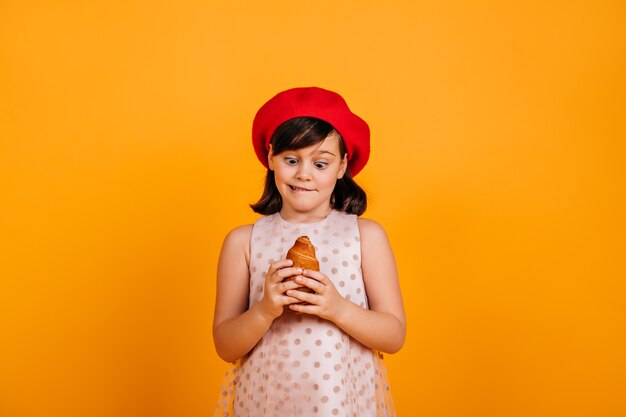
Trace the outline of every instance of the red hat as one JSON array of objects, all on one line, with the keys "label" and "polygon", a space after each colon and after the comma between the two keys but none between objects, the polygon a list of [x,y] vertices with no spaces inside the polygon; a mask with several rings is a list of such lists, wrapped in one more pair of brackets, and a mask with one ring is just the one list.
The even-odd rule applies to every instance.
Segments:
[{"label": "red hat", "polygon": [[306,88],[294,88],[278,93],[260,108],[254,119],[252,133],[253,144],[257,157],[267,169],[268,165],[267,159],[269,150],[270,141],[277,127],[288,120],[299,117],[312,117],[320,119],[332,125],[342,138],[346,146],[348,161],[348,169],[352,177],[358,174],[368,161],[370,150],[370,134],[369,127],[365,121],[350,111],[344,99],[337,93],[317,87],[310,87]]}]

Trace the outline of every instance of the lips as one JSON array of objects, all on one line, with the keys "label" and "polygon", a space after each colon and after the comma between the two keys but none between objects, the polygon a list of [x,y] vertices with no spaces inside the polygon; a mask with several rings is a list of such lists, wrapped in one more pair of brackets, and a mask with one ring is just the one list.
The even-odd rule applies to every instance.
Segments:
[{"label": "lips", "polygon": [[289,184],[290,189],[297,192],[313,191],[313,190],[297,187],[290,185]]}]

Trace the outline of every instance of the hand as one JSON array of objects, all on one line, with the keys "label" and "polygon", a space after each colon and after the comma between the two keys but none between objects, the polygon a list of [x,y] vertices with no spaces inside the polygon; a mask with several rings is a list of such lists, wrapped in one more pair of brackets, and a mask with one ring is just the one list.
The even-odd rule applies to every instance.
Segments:
[{"label": "hand", "polygon": [[279,317],[284,311],[284,306],[299,302],[298,299],[285,295],[285,291],[293,290],[303,285],[294,281],[289,281],[283,282],[283,279],[303,273],[302,268],[297,268],[291,267],[293,260],[285,259],[272,263],[270,266],[265,279],[264,292],[263,298],[259,303],[261,308],[273,319]]},{"label": "hand", "polygon": [[297,302],[304,302],[309,304],[298,304],[290,303],[289,308],[296,312],[316,315],[320,317],[331,321],[336,322],[340,314],[344,309],[345,304],[350,302],[340,295],[333,283],[326,275],[318,271],[307,270],[302,271],[302,275],[296,277],[295,282],[300,285],[312,289],[315,293],[313,294],[302,291],[291,289],[286,292],[287,296],[297,299]]}]

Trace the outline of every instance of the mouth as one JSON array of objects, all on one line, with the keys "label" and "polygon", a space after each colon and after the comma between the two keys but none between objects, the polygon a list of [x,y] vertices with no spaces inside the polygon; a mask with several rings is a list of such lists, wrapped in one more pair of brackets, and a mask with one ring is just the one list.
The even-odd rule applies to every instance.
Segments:
[{"label": "mouth", "polygon": [[307,189],[293,186],[289,185],[289,188],[293,191],[300,192],[315,191],[313,190]]}]

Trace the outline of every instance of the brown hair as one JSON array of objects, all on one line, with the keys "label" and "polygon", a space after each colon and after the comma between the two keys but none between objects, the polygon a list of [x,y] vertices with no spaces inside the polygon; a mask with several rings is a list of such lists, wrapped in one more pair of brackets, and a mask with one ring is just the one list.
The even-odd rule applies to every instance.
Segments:
[{"label": "brown hair", "polygon": [[[285,122],[276,129],[270,141],[273,153],[278,154],[284,151],[304,148],[321,142],[331,133],[336,132],[339,139],[340,158],[344,158],[346,151],[345,145],[341,137],[330,124],[320,119],[309,117],[298,117]],[[362,215],[367,207],[367,197],[365,191],[353,180],[347,170],[342,178],[337,180],[331,198],[331,204],[332,208],[351,214]],[[268,169],[266,175],[263,193],[258,202],[250,205],[253,211],[265,215],[269,215],[279,212],[282,207],[282,198],[276,186],[273,171]]]}]

